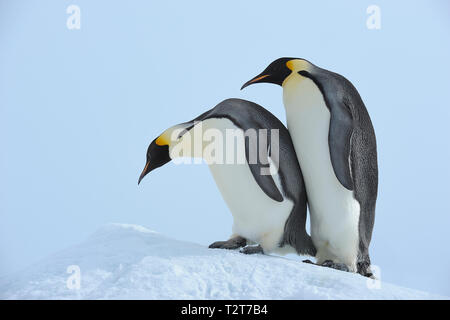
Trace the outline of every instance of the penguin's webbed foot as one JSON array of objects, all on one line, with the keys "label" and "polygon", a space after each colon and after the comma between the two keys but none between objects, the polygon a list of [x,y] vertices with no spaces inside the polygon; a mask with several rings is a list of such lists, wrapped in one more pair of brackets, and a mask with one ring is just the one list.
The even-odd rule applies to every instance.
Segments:
[{"label": "penguin's webbed foot", "polygon": [[301,261],[304,263],[316,265],[315,263],[308,259]]},{"label": "penguin's webbed foot", "polygon": [[245,246],[247,242],[245,238],[238,236],[225,241],[217,241],[209,245],[209,248],[218,249],[230,249],[228,250],[237,249]]},{"label": "penguin's webbed foot", "polygon": [[331,268],[342,271],[348,272],[350,271],[347,265],[346,265],[342,263],[334,263],[334,262],[330,260],[325,260],[321,265],[321,266]]},{"label": "penguin's webbed foot", "polygon": [[263,248],[259,245],[249,245],[251,246],[246,246],[240,249],[240,252],[244,254],[264,254],[264,252]]}]

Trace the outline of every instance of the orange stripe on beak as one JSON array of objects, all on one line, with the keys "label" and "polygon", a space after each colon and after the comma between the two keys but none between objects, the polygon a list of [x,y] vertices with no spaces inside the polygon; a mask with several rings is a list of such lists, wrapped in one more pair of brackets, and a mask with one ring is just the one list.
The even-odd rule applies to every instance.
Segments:
[{"label": "orange stripe on beak", "polygon": [[265,74],[265,75],[260,76],[250,80],[244,84],[241,88],[241,90],[248,86],[265,78],[270,76],[269,74]]},{"label": "orange stripe on beak", "polygon": [[264,75],[263,75],[254,79],[249,82],[250,83],[248,84],[253,83],[269,76],[268,74]]},{"label": "orange stripe on beak", "polygon": [[146,174],[147,169],[150,163],[151,162],[147,162],[145,167],[140,176],[138,181],[138,185],[139,185],[141,181],[144,177]]}]

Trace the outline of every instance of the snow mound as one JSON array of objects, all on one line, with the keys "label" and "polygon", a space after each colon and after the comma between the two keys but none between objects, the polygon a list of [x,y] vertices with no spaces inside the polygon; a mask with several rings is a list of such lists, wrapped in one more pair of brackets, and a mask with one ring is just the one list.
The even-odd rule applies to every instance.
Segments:
[{"label": "snow mound", "polygon": [[[427,293],[391,285],[383,282],[379,288],[362,276],[307,264],[280,257],[261,255],[245,255],[235,251],[209,249],[203,246],[169,238],[140,226],[120,224],[109,224],[97,231],[82,243],[55,254],[22,271],[0,279],[0,299],[7,299],[439,299],[444,298]],[[79,266],[80,289],[67,284],[69,279],[76,273],[68,273],[68,266]]]}]

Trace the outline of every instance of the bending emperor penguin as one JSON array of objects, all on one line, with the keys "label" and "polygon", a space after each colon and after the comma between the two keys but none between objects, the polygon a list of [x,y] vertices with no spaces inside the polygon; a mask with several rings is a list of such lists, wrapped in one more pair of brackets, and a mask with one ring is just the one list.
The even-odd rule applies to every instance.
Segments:
[{"label": "bending emperor penguin", "polygon": [[377,157],[375,133],[368,113],[360,96],[355,87],[343,76],[318,67],[303,59],[291,58],[281,58],[271,63],[261,74],[244,84],[242,88],[254,83],[266,82],[280,85],[283,89],[283,100],[286,111],[287,123],[304,177],[311,217],[311,236],[317,251],[316,259],[318,264],[371,276],[369,253],[368,249],[371,238],[374,222],[378,180]]},{"label": "bending emperor penguin", "polygon": [[170,161],[182,157],[202,158],[207,162],[218,188],[233,216],[232,236],[229,240],[214,242],[209,248],[237,249],[242,247],[241,253],[277,253],[284,254],[292,252],[315,256],[315,249],[310,237],[305,230],[307,207],[306,191],[294,147],[287,129],[277,118],[264,108],[252,102],[238,99],[228,99],[192,120],[169,128],[152,141],[147,151],[147,161],[139,182],[150,172]]}]

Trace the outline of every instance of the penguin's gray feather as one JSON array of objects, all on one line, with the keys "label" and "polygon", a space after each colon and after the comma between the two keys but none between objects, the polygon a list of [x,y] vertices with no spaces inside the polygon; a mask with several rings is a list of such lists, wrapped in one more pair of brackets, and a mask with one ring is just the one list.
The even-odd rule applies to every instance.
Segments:
[{"label": "penguin's gray feather", "polygon": [[375,207],[377,195],[378,179],[377,153],[375,132],[368,112],[356,88],[344,77],[340,75],[313,65],[310,71],[299,71],[300,74],[309,78],[317,85],[323,96],[331,115],[329,134],[329,141],[330,155],[334,171],[340,183],[346,188],[354,191],[355,197],[360,205],[359,234],[358,273],[364,273],[370,265],[368,249],[371,238],[375,215]]}]

